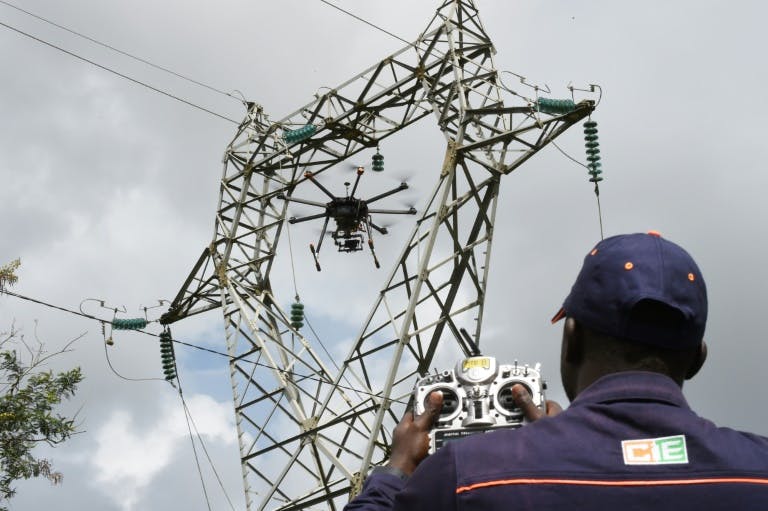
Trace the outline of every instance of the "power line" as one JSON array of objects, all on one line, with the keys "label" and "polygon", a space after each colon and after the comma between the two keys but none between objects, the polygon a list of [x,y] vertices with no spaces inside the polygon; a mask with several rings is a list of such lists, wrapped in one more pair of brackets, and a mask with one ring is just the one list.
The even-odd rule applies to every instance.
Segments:
[{"label": "power line", "polygon": [[413,43],[404,39],[401,37],[387,30],[352,13],[326,0],[320,0],[321,2],[342,12],[380,31],[411,46]]},{"label": "power line", "polygon": [[[210,504],[204,482],[201,469],[200,464],[192,435],[192,428],[193,428],[204,453],[224,495],[229,504],[230,508],[234,511],[234,506],[230,498],[226,489],[209,453],[185,399],[183,393],[181,381],[177,375],[177,380],[179,387],[179,395],[184,408],[187,421],[187,425],[196,461],[207,503],[210,510]],[[192,427],[190,428],[190,422]]]},{"label": "power line", "polygon": [[201,484],[208,511],[211,511],[211,505],[203,475],[194,439],[190,425],[190,419],[188,410],[182,395],[182,401],[184,408],[186,423],[191,443],[195,461]]},{"label": "power line", "polygon": [[[6,289],[0,295],[5,294],[51,308],[79,316],[106,324],[112,322],[97,317],[52,304],[13,292]],[[302,374],[292,371],[273,367],[269,365],[253,361],[245,361],[256,366],[278,371],[290,376],[330,384],[329,380]],[[172,342],[202,351],[208,352],[228,359],[229,361],[237,359],[225,353],[208,348],[183,341],[173,338]],[[350,386],[346,386],[337,384],[338,388],[351,391],[358,394],[376,398],[381,396],[377,394],[369,392]],[[133,330],[135,331],[150,336],[159,338],[159,334],[155,334],[144,330]],[[399,400],[391,400],[402,404],[406,404]]]},{"label": "power line", "polygon": [[551,144],[560,152],[566,157],[575,163],[589,170],[589,167],[570,155],[564,150],[556,143],[553,141],[551,141]]},{"label": "power line", "polygon": [[[599,183],[595,182],[594,192],[596,196],[597,205],[599,222],[600,233],[601,239],[604,239],[603,228],[602,210],[601,207],[599,189],[598,184]],[[575,158],[570,155],[558,145],[553,141],[551,141],[552,145],[566,157],[581,166],[588,169],[588,170],[592,170],[588,166],[582,163]],[[602,95],[602,88],[601,93]]]},{"label": "power line", "polygon": [[181,74],[162,66],[153,63],[147,60],[115,47],[62,25],[54,22],[39,15],[23,9],[11,3],[4,0],[0,0],[0,3],[60,29],[125,56],[161,71],[165,72],[199,86],[241,102],[242,101],[231,94],[204,83]]},{"label": "power line", "polygon": [[39,42],[106,71],[156,92],[170,98],[232,123],[236,125],[240,124],[239,122],[201,106],[150,85],[146,83],[88,59],[58,46],[0,21],[0,25],[19,34]]},{"label": "power line", "polygon": [[[167,382],[164,378],[153,377],[145,378],[139,378],[129,377],[125,376],[116,370],[111,361],[109,354],[109,350],[107,345],[105,341],[104,346],[105,358],[109,367],[114,374],[120,378],[124,380],[132,382],[137,382],[156,381]],[[103,329],[103,323],[102,326]]]},{"label": "power line", "polygon": [[[210,457],[183,395],[181,387],[181,382],[177,375],[177,379],[179,386],[179,394],[183,406],[190,439],[204,495],[209,511],[211,510],[211,506],[194,440],[190,421],[195,430],[196,434],[214,473],[231,508],[234,509],[232,502]],[[100,322],[103,330],[105,324],[110,322],[91,315],[58,306],[5,290],[2,294],[6,294],[65,312],[73,314]],[[119,377],[128,381],[161,381],[165,382],[167,380],[160,378],[132,378],[126,377],[115,370],[110,360],[107,348],[105,342],[105,356],[110,369]],[[154,335],[149,332],[141,331],[150,335]],[[206,348],[194,346],[201,350]],[[193,346],[187,343],[180,343],[185,345]]]},{"label": "power line", "polygon": [[[56,305],[10,291],[6,289],[1,294],[5,294],[51,308],[90,319],[105,324],[111,324],[111,321],[102,319],[95,316],[84,313]],[[176,343],[196,349],[218,355],[229,359],[231,358],[228,354],[204,347],[196,345],[175,339],[171,339]],[[135,330],[146,335],[155,337],[159,337],[159,335],[143,330]]]}]

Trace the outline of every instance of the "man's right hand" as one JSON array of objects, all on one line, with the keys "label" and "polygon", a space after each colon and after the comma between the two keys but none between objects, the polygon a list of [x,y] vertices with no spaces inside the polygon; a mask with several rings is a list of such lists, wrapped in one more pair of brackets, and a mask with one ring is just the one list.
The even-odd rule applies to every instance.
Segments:
[{"label": "man's right hand", "polygon": [[529,422],[533,422],[543,417],[549,417],[554,416],[562,412],[562,408],[556,401],[546,400],[546,412],[543,411],[534,404],[531,396],[524,386],[517,384],[512,387],[512,395],[516,405],[523,411],[525,417]]},{"label": "man's right hand", "polygon": [[429,433],[440,414],[443,401],[443,394],[439,391],[433,391],[428,395],[425,413],[415,418],[411,410],[407,411],[394,430],[390,460],[388,466],[401,470],[404,474],[409,475],[414,471],[416,467],[428,454],[430,441]]}]

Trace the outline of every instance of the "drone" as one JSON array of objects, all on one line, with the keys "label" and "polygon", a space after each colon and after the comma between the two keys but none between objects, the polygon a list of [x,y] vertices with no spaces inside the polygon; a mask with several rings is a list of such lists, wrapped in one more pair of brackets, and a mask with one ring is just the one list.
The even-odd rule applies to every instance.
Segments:
[{"label": "drone", "polygon": [[310,250],[314,259],[317,271],[321,271],[319,255],[323,240],[328,232],[329,220],[334,219],[335,227],[329,232],[339,252],[351,253],[363,250],[366,239],[376,268],[381,268],[374,249],[373,236],[374,230],[383,235],[389,234],[387,228],[374,223],[371,214],[405,214],[414,215],[417,211],[413,206],[403,210],[371,209],[369,205],[374,202],[407,189],[408,183],[401,182],[397,187],[368,199],[361,199],[354,196],[365,168],[359,165],[356,170],[357,175],[351,190],[349,182],[345,182],[346,196],[335,196],[315,178],[314,174],[308,171],[303,175],[330,198],[330,202],[324,203],[278,194],[277,198],[287,201],[323,208],[324,212],[306,216],[289,218],[288,223],[293,224],[324,218],[324,224],[316,247],[310,242]]}]

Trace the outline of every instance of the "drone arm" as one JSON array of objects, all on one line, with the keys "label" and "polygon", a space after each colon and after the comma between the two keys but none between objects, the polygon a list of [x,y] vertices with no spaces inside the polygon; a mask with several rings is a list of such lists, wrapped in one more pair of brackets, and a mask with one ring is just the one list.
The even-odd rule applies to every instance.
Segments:
[{"label": "drone arm", "polygon": [[354,197],[357,188],[361,177],[364,171],[362,167],[358,167],[356,172],[357,176],[354,185],[350,194],[351,197]]},{"label": "drone arm", "polygon": [[314,201],[299,198],[283,196],[277,197],[286,201],[298,203],[324,208],[326,207],[326,204]]},{"label": "drone arm", "polygon": [[412,207],[406,210],[398,210],[376,209],[369,209],[368,212],[372,214],[408,214],[412,215],[417,213],[417,210]]},{"label": "drone arm", "polygon": [[298,218],[294,217],[289,218],[288,221],[290,224],[294,224],[303,222],[320,218],[325,217],[326,217],[326,224],[327,222],[327,217],[325,213],[319,213],[321,214],[312,215]]},{"label": "drone arm", "polygon": [[401,183],[398,187],[371,198],[365,201],[368,205],[369,204],[376,201],[399,192],[408,188],[408,185],[405,183]]},{"label": "drone arm", "polygon": [[310,172],[306,172],[305,177],[313,183],[322,191],[328,196],[332,199],[336,198],[333,194],[318,181],[314,178],[314,175]]}]

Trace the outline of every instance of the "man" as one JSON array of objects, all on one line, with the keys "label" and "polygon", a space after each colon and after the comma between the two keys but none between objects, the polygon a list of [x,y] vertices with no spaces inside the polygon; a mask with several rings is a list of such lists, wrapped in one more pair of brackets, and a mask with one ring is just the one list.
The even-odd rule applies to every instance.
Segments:
[{"label": "man", "polygon": [[346,510],[567,510],[647,510],[660,511],[688,509],[724,511],[768,509],[768,438],[717,427],[693,413],[681,393],[683,381],[696,375],[708,354],[703,339],[707,313],[706,287],[698,267],[686,250],[654,233],[613,236],[599,243],[586,257],[580,273],[554,322],[565,318],[561,351],[561,379],[572,406],[562,413],[551,403],[544,418],[521,387],[514,387],[514,397],[534,423],[517,430],[503,430],[471,436],[448,444],[419,464],[426,454],[426,435],[439,411],[440,397],[431,395],[428,413],[415,419],[407,413],[395,431],[390,465],[373,470],[362,493]]}]

